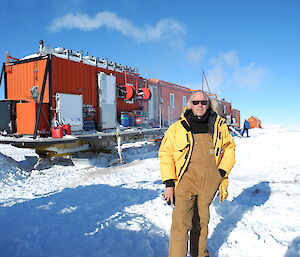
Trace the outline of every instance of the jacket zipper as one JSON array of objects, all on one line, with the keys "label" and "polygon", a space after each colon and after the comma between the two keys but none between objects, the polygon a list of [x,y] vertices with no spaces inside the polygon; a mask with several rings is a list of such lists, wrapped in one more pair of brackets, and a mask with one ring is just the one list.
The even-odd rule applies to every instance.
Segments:
[{"label": "jacket zipper", "polygon": [[219,118],[219,120],[217,124],[216,139],[214,143],[214,149],[216,146],[216,144],[218,140],[219,128],[221,124],[220,124],[222,120],[222,119]]},{"label": "jacket zipper", "polygon": [[[185,160],[179,172],[178,177],[179,178],[180,178],[183,168],[183,166],[184,168],[187,161],[190,149],[189,150],[188,148],[187,155],[185,156]],[[188,139],[188,134],[186,134],[188,143],[186,147],[184,148],[189,147],[190,148],[191,145],[190,144],[189,137]]]}]

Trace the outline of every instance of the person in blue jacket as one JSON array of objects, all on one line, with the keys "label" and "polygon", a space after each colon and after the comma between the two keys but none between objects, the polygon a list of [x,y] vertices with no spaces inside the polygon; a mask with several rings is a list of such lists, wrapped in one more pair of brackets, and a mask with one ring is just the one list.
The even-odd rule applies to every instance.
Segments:
[{"label": "person in blue jacket", "polygon": [[245,132],[247,133],[247,137],[249,137],[249,133],[248,130],[250,129],[250,125],[248,121],[245,119],[243,127],[242,136],[242,138]]}]

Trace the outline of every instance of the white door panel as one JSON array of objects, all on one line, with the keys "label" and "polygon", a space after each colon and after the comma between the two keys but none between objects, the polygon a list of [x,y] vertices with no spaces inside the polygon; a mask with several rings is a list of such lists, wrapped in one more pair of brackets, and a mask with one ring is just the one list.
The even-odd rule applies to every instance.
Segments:
[{"label": "white door panel", "polygon": [[98,126],[102,129],[104,129],[115,128],[116,126],[117,116],[116,118],[117,113],[116,106],[116,77],[112,75],[108,75],[102,72],[101,71],[98,75],[99,109],[99,122]]},{"label": "white door panel", "polygon": [[61,124],[67,124],[71,125],[71,130],[72,132],[76,131],[80,131],[83,130],[83,109],[82,95],[69,94],[61,93],[57,93],[56,96],[57,105],[57,109],[56,111],[58,116],[57,119]]}]

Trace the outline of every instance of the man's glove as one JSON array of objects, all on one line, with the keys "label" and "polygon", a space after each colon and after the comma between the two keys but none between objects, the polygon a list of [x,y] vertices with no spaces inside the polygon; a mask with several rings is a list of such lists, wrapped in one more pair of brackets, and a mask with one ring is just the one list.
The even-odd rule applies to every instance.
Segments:
[{"label": "man's glove", "polygon": [[172,179],[168,180],[167,180],[163,183],[165,183],[166,187],[175,187],[175,181]]}]

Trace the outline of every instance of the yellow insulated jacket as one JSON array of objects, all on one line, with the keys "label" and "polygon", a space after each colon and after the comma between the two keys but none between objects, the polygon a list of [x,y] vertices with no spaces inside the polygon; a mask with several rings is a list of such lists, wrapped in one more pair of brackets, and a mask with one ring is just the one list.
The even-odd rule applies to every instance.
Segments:
[{"label": "yellow insulated jacket", "polygon": [[[175,188],[186,170],[190,160],[194,142],[192,133],[188,122],[184,115],[181,115],[181,119],[170,126],[167,131],[162,141],[159,151],[160,167],[161,177],[163,182],[171,179],[175,181]],[[226,173],[219,187],[220,197],[220,202],[224,201],[228,194],[227,190],[228,186],[228,176],[235,163],[235,144],[226,124],[224,118],[222,118],[214,112],[211,111],[211,114],[209,118],[209,131],[213,136],[213,141],[216,164],[219,169],[223,169]]]}]

